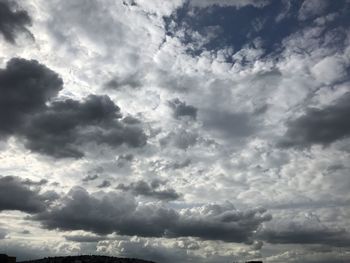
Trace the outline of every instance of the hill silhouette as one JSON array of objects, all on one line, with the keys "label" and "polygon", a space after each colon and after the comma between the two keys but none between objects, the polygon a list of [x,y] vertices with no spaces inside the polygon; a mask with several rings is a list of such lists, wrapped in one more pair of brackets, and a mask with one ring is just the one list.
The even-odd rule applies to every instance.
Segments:
[{"label": "hill silhouette", "polygon": [[157,263],[155,262],[132,258],[123,258],[104,256],[86,255],[82,255],[80,256],[73,256],[55,257],[51,257],[35,260],[23,261],[20,263]]}]

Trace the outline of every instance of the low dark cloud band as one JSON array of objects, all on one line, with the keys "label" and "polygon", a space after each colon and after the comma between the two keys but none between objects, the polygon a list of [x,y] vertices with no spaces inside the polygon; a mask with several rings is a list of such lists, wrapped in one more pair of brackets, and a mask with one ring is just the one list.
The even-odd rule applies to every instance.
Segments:
[{"label": "low dark cloud band", "polygon": [[124,194],[119,194],[115,192],[91,194],[81,187],[75,187],[63,199],[63,203],[33,216],[32,219],[41,222],[44,228],[50,229],[71,230],[83,230],[95,233],[101,235],[109,234],[115,232],[120,235],[151,237],[184,237],[189,236],[196,237],[207,240],[221,240],[227,242],[240,242],[251,243],[255,232],[263,222],[271,220],[271,216],[262,209],[254,209],[242,212],[235,209],[231,203],[227,203],[223,205],[207,205],[196,209],[192,209],[182,213],[176,210],[157,205],[147,205],[136,202],[134,198],[130,195]]}]

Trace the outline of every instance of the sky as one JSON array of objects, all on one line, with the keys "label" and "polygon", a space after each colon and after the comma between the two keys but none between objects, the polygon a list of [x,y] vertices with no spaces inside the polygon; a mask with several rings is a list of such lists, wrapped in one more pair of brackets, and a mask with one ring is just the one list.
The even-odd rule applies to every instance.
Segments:
[{"label": "sky", "polygon": [[48,256],[91,254],[140,258],[161,263],[225,263],[234,261],[259,260],[266,262],[333,263],[350,261],[350,121],[350,0],[344,0],[106,0],[0,0],[0,252],[16,256],[20,261]]}]

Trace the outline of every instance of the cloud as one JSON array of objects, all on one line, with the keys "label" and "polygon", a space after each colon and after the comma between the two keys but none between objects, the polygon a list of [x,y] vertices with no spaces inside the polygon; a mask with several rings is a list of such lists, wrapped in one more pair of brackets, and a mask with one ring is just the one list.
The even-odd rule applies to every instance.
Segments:
[{"label": "cloud", "polygon": [[118,161],[124,161],[131,162],[134,158],[135,157],[131,154],[124,154],[126,155],[121,155],[118,157]]},{"label": "cloud", "polygon": [[[109,254],[110,255],[118,255],[122,257],[132,257],[141,258],[145,260],[150,260],[156,262],[162,262],[175,263],[179,262],[188,263],[192,262],[211,263],[223,263],[231,262],[235,259],[253,259],[252,255],[258,254],[242,247],[236,247],[231,244],[224,244],[221,242],[201,241],[194,238],[180,238],[168,240],[161,238],[154,239],[137,237],[123,237],[119,236],[114,240],[108,240],[99,242],[97,246],[97,251]],[[224,251],[226,252],[218,254],[215,249],[219,247],[226,250]]]},{"label": "cloud", "polygon": [[122,257],[137,258],[141,258],[145,260],[151,260],[155,262],[167,262],[171,263],[182,262],[188,262],[189,255],[182,249],[175,249],[171,247],[165,245],[160,242],[152,242],[144,240],[140,238],[134,238],[130,240],[104,241],[99,243],[99,249],[113,255],[116,251]]},{"label": "cloud", "polygon": [[177,228],[172,235],[179,236],[186,236],[199,237],[205,240],[221,240],[227,242],[235,242],[239,243],[242,242],[251,243],[252,241],[253,234],[262,223],[271,220],[271,216],[269,214],[265,214],[265,210],[261,208],[253,209],[243,212],[236,210],[231,203],[228,202],[222,205],[206,205],[197,209],[202,211],[195,211],[187,213],[182,219]]},{"label": "cloud", "polygon": [[196,132],[193,132],[189,130],[182,129],[178,129],[178,130],[170,132],[168,135],[163,138],[160,139],[160,144],[165,146],[170,145],[170,146],[174,146],[179,149],[185,150],[192,146],[193,146],[198,142],[199,136]]},{"label": "cloud", "polygon": [[40,194],[38,189],[32,190],[27,186],[26,181],[21,181],[18,177],[8,176],[0,177],[0,211],[7,210],[16,210],[28,213],[36,213],[41,212],[45,210],[47,206],[47,202],[52,201],[52,199],[57,199],[50,192],[45,194]]},{"label": "cloud", "polygon": [[218,133],[220,135],[227,138],[242,138],[247,137],[255,133],[257,129],[258,124],[258,120],[254,119],[254,116],[255,115],[243,112],[241,113],[236,113],[225,111],[219,111],[215,109],[205,110],[202,117],[203,121],[203,127]]},{"label": "cloud", "polygon": [[98,177],[98,175],[96,174],[92,175],[88,175],[81,180],[84,182],[86,182],[96,180]]},{"label": "cloud", "polygon": [[[135,237],[129,238],[118,237],[120,238],[117,240],[107,241],[103,241],[98,244],[98,251],[102,251],[112,255],[116,253],[122,257],[135,258],[141,258],[145,260],[150,260],[156,262],[165,262],[174,263],[181,262],[185,263],[194,262],[214,262],[212,257],[208,259],[209,256],[207,252],[206,255],[194,255],[186,250],[187,247],[169,244],[163,240],[155,240]],[[221,263],[226,262],[220,260],[216,257],[215,262]],[[192,242],[192,246],[196,246],[196,242]]]},{"label": "cloud", "polygon": [[0,240],[3,239],[5,239],[8,233],[7,230],[6,230],[2,228],[0,228]]},{"label": "cloud", "polygon": [[177,118],[187,116],[195,120],[197,116],[197,108],[193,107],[195,106],[188,105],[184,102],[181,101],[177,98],[168,102],[168,104],[173,111],[174,117]]},{"label": "cloud", "polygon": [[324,58],[316,64],[311,68],[311,73],[315,76],[316,80],[320,81],[328,85],[343,81],[347,76],[346,65],[345,61],[342,59],[336,56],[330,56]]},{"label": "cloud", "polygon": [[63,86],[63,81],[57,74],[45,66],[34,60],[27,60],[19,58],[14,58],[7,62],[7,65],[5,69],[0,69],[0,89],[1,93],[0,102],[0,135],[9,135],[17,132],[19,127],[31,114],[46,108],[45,103],[51,98],[56,96]]},{"label": "cloud", "polygon": [[140,73],[136,73],[134,74],[128,75],[122,78],[120,77],[116,77],[109,81],[106,85],[107,88],[115,89],[119,89],[123,87],[137,88],[142,86],[144,82]]},{"label": "cloud", "polygon": [[339,99],[334,102],[334,104],[329,105],[321,109],[315,108],[308,108],[305,113],[305,114],[298,118],[287,122],[287,130],[283,138],[279,143],[280,146],[285,147],[308,147],[314,144],[318,144],[326,146],[335,141],[348,137],[350,134],[350,125],[347,120],[350,113],[350,93],[346,93]]},{"label": "cloud", "polygon": [[329,2],[325,0],[308,0],[304,1],[300,8],[298,16],[298,19],[301,20],[311,19],[315,17],[316,16],[323,14],[326,9],[327,9]]},{"label": "cloud", "polygon": [[119,109],[108,96],[102,96],[90,95],[82,102],[70,99],[54,102],[45,110],[33,116],[30,122],[28,122],[23,133],[27,140],[26,146],[31,150],[57,157],[72,157],[77,158],[81,157],[85,154],[79,150],[79,146],[90,141],[115,147],[124,143],[133,147],[142,147],[146,142],[146,137],[141,128],[137,125],[129,125],[120,120],[121,116]]},{"label": "cloud", "polygon": [[174,169],[174,170],[181,169],[187,167],[192,163],[191,159],[188,158],[182,161],[175,162],[171,164],[168,165],[167,168]]},{"label": "cloud", "polygon": [[107,180],[104,180],[96,187],[101,188],[105,188],[111,186],[111,182]]},{"label": "cloud", "polygon": [[42,179],[39,181],[35,181],[28,179],[24,179],[26,180],[22,181],[22,184],[29,186],[40,186],[45,185],[49,182],[48,181],[47,179]]},{"label": "cloud", "polygon": [[290,263],[296,263],[300,262],[307,263],[341,263],[349,261],[350,257],[349,253],[345,251],[343,252],[338,249],[317,249],[304,248],[300,249],[293,249],[274,256],[268,257],[264,259],[268,262],[277,263],[283,262]]},{"label": "cloud", "polygon": [[56,73],[35,61],[13,58],[7,64],[6,69],[0,71],[0,89],[2,93],[0,100],[0,131],[4,136],[17,135],[25,139],[25,146],[32,151],[58,158],[72,157],[77,159],[85,155],[79,148],[83,143],[93,142],[100,144],[104,144],[114,147],[124,144],[133,147],[141,147],[146,144],[147,139],[139,123],[135,121],[131,122],[129,117],[123,119],[118,106],[107,96],[88,95],[83,101],[69,99],[52,101],[62,88],[63,82]]},{"label": "cloud", "polygon": [[68,241],[83,243],[91,243],[98,242],[100,241],[109,239],[108,237],[92,235],[65,235],[64,238]]},{"label": "cloud", "polygon": [[125,194],[119,194],[114,192],[90,194],[84,189],[80,187],[75,187],[64,197],[62,203],[47,210],[32,216],[31,219],[39,221],[44,228],[66,230],[82,230],[104,235],[115,232],[120,235],[151,237],[186,237],[190,236],[208,240],[221,240],[227,242],[250,242],[255,232],[263,222],[271,220],[271,216],[265,213],[264,209],[253,209],[246,211],[237,211],[231,203],[227,203],[223,205],[207,205],[182,211],[181,213],[176,210],[156,205],[137,203],[132,196]]},{"label": "cloud", "polygon": [[180,198],[180,194],[177,193],[173,188],[169,188],[161,189],[159,188],[165,183],[158,180],[154,180],[149,184],[146,182],[141,180],[134,183],[132,183],[128,185],[123,184],[119,184],[117,188],[123,191],[129,191],[133,193],[134,195],[139,196],[139,195],[153,198],[161,200],[168,201],[176,200]]},{"label": "cloud", "polygon": [[6,254],[11,255],[15,255],[18,262],[30,260],[35,260],[39,258],[47,257],[52,256],[56,256],[69,255],[74,251],[69,251],[69,252],[61,250],[61,247],[57,246],[60,244],[42,244],[41,243],[39,247],[36,243],[26,241],[19,241],[11,238],[11,239],[0,240],[1,250],[6,252]]},{"label": "cloud", "polygon": [[26,27],[31,25],[31,19],[27,12],[23,10],[18,10],[17,4],[8,0],[0,0],[0,33],[4,36],[5,40],[13,44],[15,43],[16,33],[25,33],[28,35],[32,36],[31,32]]},{"label": "cloud", "polygon": [[263,240],[272,244],[319,244],[337,247],[350,247],[350,234],[344,229],[333,229],[326,227],[317,227],[319,226],[309,227],[305,226],[291,223],[284,229],[274,230],[276,229],[271,229],[263,231],[260,235]]},{"label": "cloud", "polygon": [[[14,94],[21,96],[8,117],[6,108],[0,114],[5,121],[0,122],[0,153],[2,174],[28,175],[29,180],[20,180],[24,187],[50,201],[45,201],[45,210],[33,213],[31,222],[22,213],[3,211],[3,224],[9,232],[17,250],[10,250],[23,256],[26,250],[19,245],[23,239],[28,247],[39,245],[45,248],[44,254],[64,254],[58,245],[76,248],[68,253],[86,254],[84,247],[92,247],[92,253],[106,253],[151,258],[157,262],[231,262],[239,259],[247,261],[261,253],[267,255],[300,248],[327,247],[338,237],[346,244],[346,236],[338,232],[347,227],[349,178],[345,175],[349,172],[346,140],[328,147],[314,147],[309,151],[275,148],[278,135],[289,129],[287,119],[298,120],[304,105],[326,105],[349,89],[346,84],[349,34],[346,30],[348,12],[343,0],[329,6],[330,17],[323,11],[304,20],[298,20],[300,6],[309,1],[270,1],[269,5],[261,8],[267,1],[233,0],[173,0],[132,0],[128,1],[94,0],[58,1],[33,0],[22,2],[33,18],[33,30],[37,40],[35,44],[22,46],[6,44],[0,47],[3,65],[12,55],[38,59],[44,70],[36,77],[22,75],[12,78],[26,88],[33,81],[33,87]],[[263,240],[272,240],[261,248],[259,230],[265,225],[274,225],[279,218],[291,219],[287,214],[298,217],[311,210],[317,212],[330,227],[325,229],[295,227],[293,233],[287,228],[266,231]],[[60,186],[61,191],[66,191],[76,183],[86,185],[91,192],[76,190],[58,199],[53,192],[45,194],[36,190]],[[249,209],[241,211],[228,204],[209,205],[222,200],[232,200],[240,208],[259,205],[273,208],[274,220],[265,224],[269,218],[263,210]],[[37,90],[32,94],[49,94],[36,104],[21,111],[21,101],[34,99],[29,92],[42,85],[44,90]],[[42,158],[35,153],[61,158],[87,156],[79,160]],[[102,240],[105,233],[121,233],[124,237]],[[22,237],[23,219],[31,234]],[[82,230],[94,232],[86,236],[70,230]],[[330,106],[323,106],[318,109],[323,121],[324,111]],[[62,78],[61,83],[50,87],[53,80]],[[4,250],[4,243],[11,240],[0,240],[0,250]],[[166,182],[154,182],[152,178],[165,178]],[[315,128],[309,133],[313,136],[322,130]],[[296,256],[294,262],[303,262],[303,256]],[[9,72],[8,67],[2,66],[0,72]],[[104,87],[109,80],[114,89]],[[46,228],[59,230],[52,235]],[[112,189],[122,182],[123,189]],[[28,60],[21,60],[22,64],[34,64]],[[48,74],[49,67],[59,73]],[[282,11],[283,20],[275,21]],[[291,243],[306,238],[305,243]],[[41,178],[50,180],[45,186]],[[317,237],[322,244],[313,243]],[[326,129],[332,129],[324,120]],[[309,250],[306,258],[315,252]],[[11,216],[11,224],[5,221]],[[33,253],[35,257],[44,253]],[[110,96],[100,96],[104,92]]]}]

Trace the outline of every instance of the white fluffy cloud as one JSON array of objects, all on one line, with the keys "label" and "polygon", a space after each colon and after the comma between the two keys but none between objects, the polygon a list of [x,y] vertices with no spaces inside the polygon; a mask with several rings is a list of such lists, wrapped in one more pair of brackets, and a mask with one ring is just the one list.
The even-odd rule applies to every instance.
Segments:
[{"label": "white fluffy cloud", "polygon": [[340,82],[344,80],[344,79],[347,75],[346,68],[346,64],[344,60],[340,57],[338,56],[333,56],[331,57],[326,57],[324,58],[311,68],[311,71],[313,75],[314,75],[316,80],[324,83],[327,85],[332,84],[336,82]]}]

